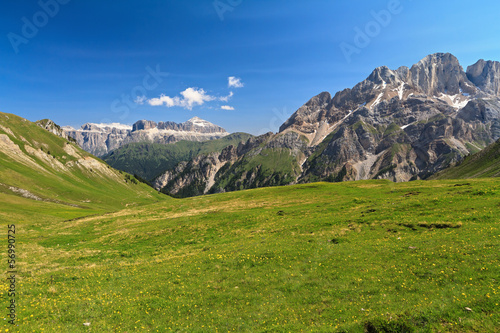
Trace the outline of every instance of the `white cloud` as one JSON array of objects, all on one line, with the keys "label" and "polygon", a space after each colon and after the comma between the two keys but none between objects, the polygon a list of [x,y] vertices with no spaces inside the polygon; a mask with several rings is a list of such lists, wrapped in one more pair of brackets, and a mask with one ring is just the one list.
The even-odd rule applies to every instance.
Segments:
[{"label": "white cloud", "polygon": [[224,102],[228,102],[230,98],[235,94],[231,91],[229,94],[229,95],[223,97],[219,97],[219,100]]},{"label": "white cloud", "polygon": [[241,78],[237,78],[233,76],[229,76],[231,77],[228,77],[228,87],[230,88],[234,87],[235,88],[241,88],[245,85],[241,82]]},{"label": "white cloud", "polygon": [[[153,106],[180,107],[190,110],[194,107],[203,105],[207,102],[216,101],[227,102],[235,95],[231,90],[227,96],[213,96],[207,93],[204,89],[200,88],[190,87],[180,93],[180,96],[171,97],[161,93],[160,97],[148,99],[144,96],[137,96],[134,102],[141,105],[145,103]],[[239,88],[244,86],[240,78],[232,77],[228,77],[228,87]],[[227,110],[235,110],[232,107],[225,105],[220,108],[222,109]]]},{"label": "white cloud", "polygon": [[188,88],[180,93],[181,97],[177,96],[172,98],[163,94],[158,98],[152,98],[147,101],[149,105],[154,106],[159,106],[164,105],[167,107],[172,107],[177,106],[192,110],[193,107],[202,105],[206,102],[212,101],[217,99],[217,97],[212,96],[206,93],[203,89],[195,88]]},{"label": "white cloud", "polygon": [[140,105],[145,104],[143,103],[147,100],[146,96],[137,96],[135,100],[133,101],[136,103]]},{"label": "white cloud", "polygon": [[[160,106],[164,104],[168,107],[172,107],[176,105],[176,102],[170,97],[163,94],[158,98],[153,98],[147,101],[152,106]],[[177,99],[179,98],[177,97],[176,97]]]},{"label": "white cloud", "polygon": [[184,107],[190,110],[191,110],[194,105],[202,105],[206,102],[215,100],[217,98],[209,95],[202,89],[193,88],[189,88],[184,91],[180,93],[183,97],[183,98],[180,102],[180,106]]}]

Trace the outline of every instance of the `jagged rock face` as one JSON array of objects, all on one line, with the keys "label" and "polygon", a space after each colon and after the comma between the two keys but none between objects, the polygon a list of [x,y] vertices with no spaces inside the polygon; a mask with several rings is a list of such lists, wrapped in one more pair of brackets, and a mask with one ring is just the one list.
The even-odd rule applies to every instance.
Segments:
[{"label": "jagged rock face", "polygon": [[326,115],[325,108],[329,105],[331,101],[331,95],[327,92],[323,92],[310,100],[292,115],[280,128],[280,132],[287,128],[292,124],[296,125],[301,127],[303,133],[313,133],[316,129],[315,124],[321,121],[324,121]]},{"label": "jagged rock face", "polygon": [[78,144],[86,151],[96,156],[103,156],[109,152],[116,149],[125,144],[125,139],[131,135],[131,127],[121,126],[119,128],[110,126],[104,126],[96,124],[87,123],[87,124],[82,125],[81,129],[77,130],[71,128],[65,127],[64,130],[67,135],[75,139]]},{"label": "jagged rock face", "polygon": [[141,121],[137,121],[133,126],[133,127],[132,131],[147,130],[149,130],[157,127],[157,123],[153,121],[143,120],[139,120]]},{"label": "jagged rock face", "polygon": [[[426,57],[409,69],[403,66],[394,71],[384,66],[374,70],[366,80],[349,89],[339,92],[330,101],[326,92],[312,99],[302,107],[280,128],[280,132],[294,131],[307,135],[314,150],[321,150],[321,154],[314,153],[304,164],[302,173],[298,180],[303,182],[322,179],[339,180],[386,178],[396,181],[424,178],[475,150],[482,148],[500,137],[500,100],[497,94],[498,81],[500,77],[499,67],[496,62],[481,62],[469,67],[467,75],[454,55],[438,53]],[[325,138],[322,143],[317,137]]]},{"label": "jagged rock face", "polygon": [[173,122],[161,122],[157,123],[153,121],[143,120],[137,121],[133,126],[129,126],[118,124],[93,124],[89,123],[85,124],[78,130],[71,128],[64,128],[65,132],[69,136],[75,139],[83,149],[97,156],[103,156],[120,147],[126,144],[134,142],[150,142],[166,144],[173,143],[183,140],[192,141],[204,141],[222,138],[229,134],[223,128],[202,119],[195,117],[185,122],[180,124]]},{"label": "jagged rock face", "polygon": [[496,61],[485,61],[481,59],[476,64],[472,65],[467,68],[467,75],[468,79],[476,85],[480,89],[486,93],[498,96],[500,95],[500,63]]},{"label": "jagged rock face", "polygon": [[[280,133],[274,135],[270,133],[250,140],[245,144],[231,150],[231,157],[223,164],[220,156],[216,158],[212,156],[198,162],[200,170],[192,180],[185,179],[195,165],[185,164],[178,170],[169,171],[167,179],[184,178],[173,186],[157,185],[168,193],[181,193],[183,187],[195,184],[204,191],[191,191],[188,195],[228,191],[255,187],[324,180],[337,181],[384,178],[396,181],[406,181],[426,178],[474,151],[480,150],[500,137],[500,97],[498,90],[500,80],[499,63],[479,61],[465,72],[455,57],[450,54],[439,53],[426,57],[410,68],[404,67],[392,70],[384,66],[376,69],[366,79],[352,88],[338,92],[333,97],[326,91],[314,97],[296,111],[280,128]],[[284,151],[292,157],[289,169],[278,172],[278,168],[287,160]],[[270,156],[278,162],[272,167],[266,166],[266,159]],[[208,181],[204,170],[212,170]],[[270,155],[269,151],[280,152],[281,155]]]},{"label": "jagged rock face", "polygon": [[227,132],[221,127],[213,124],[197,117],[193,117],[188,121],[180,124],[173,122],[159,122],[156,127],[160,130],[184,131],[187,132],[194,132],[207,134],[222,133]]},{"label": "jagged rock face", "polygon": [[[330,93],[324,92],[310,100],[287,120],[280,128],[280,132],[290,129],[297,130],[311,138],[311,144],[317,144],[321,141],[314,140],[312,133],[321,133],[322,139],[347,116],[352,112],[359,111],[362,107],[366,107],[365,112],[372,112],[376,107],[380,108],[380,104],[388,103],[391,99],[397,97],[401,102],[411,98],[420,97],[422,102],[437,102],[458,109],[463,107],[471,97],[479,92],[477,88],[467,77],[457,59],[452,55],[439,53],[426,57],[409,69],[405,67],[401,67],[396,70],[392,70],[384,66],[377,68],[364,80],[351,89],[346,89],[338,93],[330,99]],[[328,130],[320,130],[324,123],[328,123]]]},{"label": "jagged rock face", "polygon": [[436,96],[440,94],[456,95],[463,91],[470,94],[475,93],[476,90],[473,84],[468,79],[457,58],[450,54],[437,53],[426,57],[413,66],[410,70],[411,79],[414,85],[420,89],[425,94],[429,96]]},{"label": "jagged rock face", "polygon": [[182,197],[200,195],[206,193],[207,183],[211,176],[213,177],[220,167],[222,161],[218,158],[221,156],[217,153],[212,153],[207,155],[199,156],[191,161],[178,164],[174,170],[167,171],[154,181],[153,186],[157,189],[174,196],[178,196]]}]

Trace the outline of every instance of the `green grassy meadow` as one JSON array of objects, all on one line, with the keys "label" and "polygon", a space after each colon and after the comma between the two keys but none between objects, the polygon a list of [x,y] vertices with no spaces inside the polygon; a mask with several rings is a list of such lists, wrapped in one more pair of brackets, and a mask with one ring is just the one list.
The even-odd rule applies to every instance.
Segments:
[{"label": "green grassy meadow", "polygon": [[[182,199],[168,198],[160,202],[127,208],[74,219],[69,211],[82,209],[38,201],[30,214],[22,215],[22,201],[10,205],[13,213],[10,223],[16,224],[18,267],[17,326],[2,322],[0,331],[19,332],[497,332],[500,325],[500,227],[498,216],[500,209],[500,179],[485,178],[478,180],[419,181],[399,184],[381,180],[340,183],[321,183],[258,189]],[[1,303],[6,305],[8,301],[5,281],[1,286]],[[6,254],[7,222],[1,229]]]}]

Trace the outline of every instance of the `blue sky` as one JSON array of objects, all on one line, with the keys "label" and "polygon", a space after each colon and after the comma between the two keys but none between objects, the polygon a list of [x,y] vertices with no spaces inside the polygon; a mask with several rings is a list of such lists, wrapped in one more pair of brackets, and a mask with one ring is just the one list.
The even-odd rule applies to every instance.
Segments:
[{"label": "blue sky", "polygon": [[[500,60],[500,26],[498,22],[500,7],[497,1],[441,1],[393,0],[377,1],[311,0],[307,1],[289,0],[162,0],[122,1],[42,0],[38,1],[3,1],[0,13],[0,111],[17,114],[31,120],[49,118],[62,125],[79,126],[86,122],[116,122],[131,124],[140,119],[183,122],[196,115],[226,128],[229,132],[242,131],[258,134],[271,130],[275,132],[283,121],[310,98],[323,91],[335,92],[354,85],[368,76],[375,67],[386,65],[394,69],[402,65],[410,66],[428,54],[447,51],[458,57],[464,69],[479,59]],[[365,39],[358,35],[359,30],[366,34]],[[227,80],[233,76],[232,86]]]}]

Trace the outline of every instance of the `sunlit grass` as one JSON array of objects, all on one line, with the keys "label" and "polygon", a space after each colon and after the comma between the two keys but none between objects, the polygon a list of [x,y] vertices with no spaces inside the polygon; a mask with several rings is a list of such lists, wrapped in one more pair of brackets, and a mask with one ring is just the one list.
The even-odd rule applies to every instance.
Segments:
[{"label": "sunlit grass", "polygon": [[[165,331],[186,332],[377,332],[495,332],[499,326],[500,280],[499,179],[417,182],[396,184],[386,181],[368,181],[334,184],[323,183],[245,191],[185,199],[176,199],[108,214],[69,221],[54,219],[18,221],[19,269],[18,326],[15,330],[21,332],[161,332]],[[6,304],[5,285],[2,285],[2,304]],[[13,328],[5,322],[2,330]]]}]

